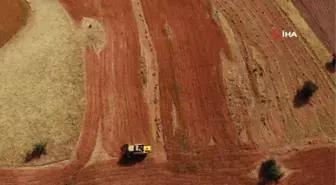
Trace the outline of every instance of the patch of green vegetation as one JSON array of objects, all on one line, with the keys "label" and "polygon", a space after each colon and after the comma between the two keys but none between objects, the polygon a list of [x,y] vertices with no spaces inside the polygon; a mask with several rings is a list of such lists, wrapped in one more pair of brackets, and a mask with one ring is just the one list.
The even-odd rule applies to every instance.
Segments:
[{"label": "patch of green vegetation", "polygon": [[43,155],[46,155],[47,154],[46,149],[47,143],[38,143],[34,145],[34,147],[33,151],[29,152],[27,152],[25,160],[25,162],[29,162],[34,159],[39,158]]}]

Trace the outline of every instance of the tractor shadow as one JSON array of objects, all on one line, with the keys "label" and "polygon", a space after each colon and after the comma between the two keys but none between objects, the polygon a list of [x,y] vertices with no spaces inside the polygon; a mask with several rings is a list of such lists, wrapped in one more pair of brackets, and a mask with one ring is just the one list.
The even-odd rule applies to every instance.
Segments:
[{"label": "tractor shadow", "polygon": [[265,176],[265,168],[264,164],[262,164],[259,170],[258,177],[259,181],[258,181],[257,185],[267,185],[269,182],[264,178]]},{"label": "tractor shadow", "polygon": [[146,157],[146,155],[137,156],[133,156],[129,157],[126,155],[123,156],[122,155],[118,162],[118,165],[121,166],[133,166],[143,161],[144,161],[144,160]]},{"label": "tractor shadow", "polygon": [[126,150],[126,145],[125,145],[121,147],[121,155],[119,159],[117,164],[120,166],[133,166],[144,161],[147,156],[148,155],[127,155]]}]

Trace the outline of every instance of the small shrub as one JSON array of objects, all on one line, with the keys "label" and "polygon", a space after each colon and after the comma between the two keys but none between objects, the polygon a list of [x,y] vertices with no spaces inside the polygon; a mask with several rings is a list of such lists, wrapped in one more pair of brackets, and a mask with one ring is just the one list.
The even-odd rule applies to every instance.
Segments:
[{"label": "small shrub", "polygon": [[328,71],[334,73],[335,72],[336,64],[336,60],[335,62],[336,56],[334,53],[332,60],[330,62],[326,63],[326,65],[325,66]]},{"label": "small shrub", "polygon": [[260,175],[263,181],[266,182],[276,182],[280,180],[284,175],[284,171],[283,173],[279,166],[274,159],[268,159],[262,163],[260,171]]},{"label": "small shrub", "polygon": [[336,64],[335,58],[335,56],[331,62],[331,64],[334,68]]},{"label": "small shrub", "polygon": [[333,56],[331,63],[335,66],[336,64],[336,60],[335,62],[336,58],[336,53],[334,53]]},{"label": "small shrub", "polygon": [[37,144],[36,144],[33,152],[37,153],[36,154],[36,155],[41,156],[43,153],[43,155],[48,154],[46,152],[46,148],[47,144],[45,143],[41,144],[41,143]]},{"label": "small shrub", "polygon": [[309,81],[308,81],[306,82],[305,82],[303,87],[301,91],[302,91],[303,96],[308,99],[312,97],[311,96],[318,90],[318,88],[313,82]]},{"label": "small shrub", "polygon": [[36,158],[40,158],[42,155],[46,155],[46,143],[39,143],[34,145],[34,148],[32,152],[27,152],[25,160],[25,162],[28,162]]}]

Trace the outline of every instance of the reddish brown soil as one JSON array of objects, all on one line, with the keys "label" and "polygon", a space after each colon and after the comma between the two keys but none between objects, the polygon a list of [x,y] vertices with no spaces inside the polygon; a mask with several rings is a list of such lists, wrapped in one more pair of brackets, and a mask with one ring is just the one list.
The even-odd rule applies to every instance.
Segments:
[{"label": "reddish brown soil", "polygon": [[134,17],[130,1],[117,1],[101,0],[101,7],[119,7],[113,11],[107,8],[100,9],[104,25],[108,25],[105,30],[109,41],[109,45],[107,45],[100,55],[101,62],[104,66],[101,74],[104,80],[102,89],[103,107],[102,123],[104,144],[106,151],[113,156],[118,156],[119,147],[126,143],[150,143],[149,127],[147,113],[147,107],[142,90],[142,84],[140,76],[140,50],[136,23]]},{"label": "reddish brown soil", "polygon": [[[305,123],[317,117],[330,121],[334,120],[334,95],[330,86],[334,82],[331,75],[318,64],[318,60],[301,40],[274,41],[271,37],[271,30],[275,27],[294,28],[289,19],[285,18],[283,14],[276,4],[269,1],[254,2],[240,0],[234,1],[214,1],[214,6],[224,14],[235,34],[239,49],[244,60],[244,74],[249,74],[249,93],[254,86],[256,90],[252,97],[255,104],[253,115],[244,114],[244,124],[248,134],[248,142],[243,144],[236,129],[233,113],[248,112],[249,104],[243,104],[247,110],[230,107],[227,100],[229,85],[223,83],[220,52],[226,55],[225,66],[234,57],[225,35],[211,16],[208,0],[185,1],[181,0],[142,0],[143,10],[159,65],[160,110],[164,144],[164,151],[167,155],[167,162],[159,163],[151,156],[138,167],[120,167],[116,165],[117,158],[86,166],[93,152],[98,134],[102,136],[104,150],[112,157],[117,157],[121,145],[127,142],[152,142],[150,130],[148,109],[140,76],[140,49],[138,30],[132,9],[131,1],[119,0],[82,1],[60,0],[76,23],[83,17],[92,17],[102,22],[106,36],[106,45],[98,55],[90,47],[86,52],[87,97],[88,103],[84,126],[82,130],[75,157],[65,165],[35,169],[0,169],[0,181],[6,185],[23,184],[27,185],[48,184],[62,185],[70,182],[77,185],[130,184],[204,184],[257,185],[258,181],[257,176],[253,173],[262,160],[272,154],[266,150],[281,151],[279,155],[280,160],[287,169],[302,170],[302,173],[294,173],[284,180],[283,184],[316,184],[323,182],[328,185],[335,179],[335,147],[295,151],[293,155],[283,154],[282,147],[286,144],[298,144],[297,140],[310,139],[321,135],[310,135],[314,131],[313,124]],[[319,92],[311,105],[301,109],[293,109],[291,101],[296,89],[300,84],[300,79],[314,79],[320,86]],[[257,76],[251,75],[255,64],[250,49],[246,46],[251,46],[260,52],[265,63],[262,68],[264,82],[267,88],[267,96],[273,97],[265,104],[260,94],[264,93],[256,83]],[[294,132],[301,130],[302,136],[286,135],[290,128],[287,122],[295,120]],[[174,133],[172,112],[175,105],[178,126]],[[335,132],[327,132],[330,128],[321,128],[321,133],[330,136]],[[323,178],[317,177],[319,173],[329,174]],[[169,27],[170,33],[165,32],[164,27]],[[317,178],[304,178],[310,174]],[[100,126],[102,133],[97,133]],[[318,147],[317,143],[310,148]],[[262,123],[261,118],[267,122]],[[317,119],[317,123],[323,122]]]},{"label": "reddish brown soil", "polygon": [[18,0],[1,0],[0,3],[0,10],[1,14],[0,23],[0,47],[1,47],[13,37],[17,32],[25,23],[28,17],[28,5],[25,3],[21,3],[24,1]]},{"label": "reddish brown soil", "polygon": [[[166,145],[179,145],[175,141],[182,140],[177,136],[173,136],[173,130],[171,120],[172,105],[175,104],[177,120],[180,128],[177,133],[181,137],[188,137],[189,150],[193,150],[194,147],[207,145],[212,137],[218,144],[227,146],[238,141],[235,130],[228,115],[228,109],[225,99],[226,92],[223,85],[220,81],[221,77],[219,53],[221,49],[227,49],[226,42],[215,22],[211,19],[205,17],[207,12],[205,1],[201,0],[190,2],[186,2],[177,0],[169,1],[157,1],[143,0],[144,13],[147,21],[159,61],[161,108],[162,123],[165,130]],[[172,31],[172,41],[163,31],[165,24],[169,26]]]},{"label": "reddish brown soil", "polygon": [[325,147],[327,148],[311,149],[313,150],[303,151],[299,152],[289,157],[283,161],[283,165],[290,169],[294,171],[284,182],[284,184],[293,185],[307,185],[305,184],[313,185],[328,184],[332,185],[336,182],[335,175],[335,147]]},{"label": "reddish brown soil", "polygon": [[[228,20],[230,26],[235,34],[236,40],[240,47],[240,51],[243,58],[242,63],[247,66],[242,73],[249,74],[246,80],[246,86],[249,86],[252,98],[245,94],[246,99],[250,99],[251,103],[246,103],[244,107],[237,109],[234,99],[230,110],[240,115],[243,109],[250,111],[250,115],[244,113],[244,116],[248,116],[246,124],[248,139],[267,146],[277,146],[286,142],[286,140],[292,142],[297,142],[308,137],[314,137],[321,134],[316,130],[316,126],[320,124],[323,129],[324,124],[330,123],[330,127],[334,127],[335,96],[333,91],[333,87],[335,83],[334,76],[327,71],[324,67],[325,62],[318,59],[307,46],[303,39],[287,39],[277,40],[273,39],[271,33],[273,29],[296,30],[292,22],[283,12],[276,2],[272,1],[268,2],[262,1],[255,6],[256,2],[250,1],[236,1],[232,2],[223,0],[221,1],[216,1],[215,5],[219,11],[221,11]],[[312,106],[308,106],[301,108],[293,108],[293,98],[297,90],[305,80],[312,80],[319,85],[321,91],[317,94],[316,99],[311,102]],[[327,129],[324,132],[330,137],[334,138],[334,132],[327,133],[331,130]],[[237,79],[234,83],[240,83]]]},{"label": "reddish brown soil", "polygon": [[316,0],[293,0],[293,2],[297,8],[301,11],[302,15],[320,39],[325,45],[331,53],[336,53],[335,44],[336,39],[335,34],[335,21],[336,5],[334,0],[326,0],[322,1]]}]

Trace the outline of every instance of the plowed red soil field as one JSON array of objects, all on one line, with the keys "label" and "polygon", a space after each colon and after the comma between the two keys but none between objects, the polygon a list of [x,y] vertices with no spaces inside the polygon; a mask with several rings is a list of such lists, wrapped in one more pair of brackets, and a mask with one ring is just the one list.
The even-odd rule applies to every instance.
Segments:
[{"label": "plowed red soil field", "polygon": [[335,46],[336,35],[335,30],[335,21],[336,23],[335,16],[335,1],[331,0],[320,1],[318,0],[293,0],[293,2],[298,9],[300,10],[302,15],[317,35],[329,50],[332,53],[336,53]]},{"label": "plowed red soil field", "polygon": [[[306,36],[310,35],[315,40],[315,30],[298,23],[304,19],[289,8],[295,7],[290,1],[242,0],[80,0],[59,0],[77,26],[84,17],[96,19],[103,25],[105,33],[105,44],[103,49],[98,52],[89,46],[85,51],[85,65],[87,93],[87,104],[83,127],[73,157],[64,163],[49,166],[22,168],[0,168],[0,185],[131,185],[158,184],[173,185],[177,184],[208,185],[259,185],[257,170],[261,162],[269,157],[275,157],[286,170],[286,177],[279,183],[285,185],[296,185],[317,184],[331,185],[335,183],[335,74],[325,69],[325,64],[331,60],[331,54],[324,46],[316,48]],[[146,160],[136,166],[122,167],[117,165],[120,148],[125,143],[150,143],[153,151]],[[296,108],[293,101],[296,91],[307,80],[313,81],[320,87],[308,105]],[[298,38],[284,38],[276,41],[272,36],[272,29],[281,29],[297,32]],[[325,33],[323,41],[328,40],[326,46],[332,46],[332,35]],[[316,17],[316,13],[309,13],[309,17]],[[325,1],[324,7],[332,6]],[[330,20],[332,15],[325,14]],[[332,28],[324,28],[331,32]]]},{"label": "plowed red soil field", "polygon": [[25,23],[28,17],[29,9],[27,3],[22,3],[18,0],[14,1],[8,0],[2,0],[0,3],[1,18],[0,21],[0,47],[10,40]]}]

